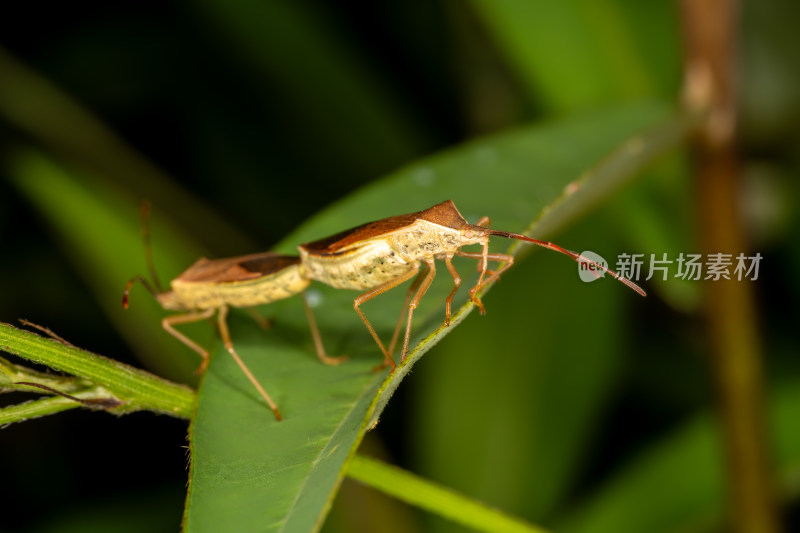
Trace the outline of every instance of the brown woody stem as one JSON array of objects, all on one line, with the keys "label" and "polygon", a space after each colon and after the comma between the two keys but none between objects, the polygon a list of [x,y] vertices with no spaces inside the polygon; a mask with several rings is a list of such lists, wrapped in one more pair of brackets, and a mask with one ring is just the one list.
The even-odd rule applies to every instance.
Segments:
[{"label": "brown woody stem", "polygon": [[[772,533],[780,530],[776,511],[773,479],[767,452],[762,381],[762,349],[759,336],[752,283],[733,279],[705,282],[705,310],[708,327],[712,369],[718,391],[720,414],[728,465],[730,524],[734,531]],[[737,4],[732,0],[682,0],[681,7],[685,37],[685,102],[691,108],[704,110],[707,114],[693,148],[702,244],[705,253],[723,253],[737,255],[746,251],[739,206],[739,161],[735,144],[736,122],[736,78],[734,70],[735,34]]]}]

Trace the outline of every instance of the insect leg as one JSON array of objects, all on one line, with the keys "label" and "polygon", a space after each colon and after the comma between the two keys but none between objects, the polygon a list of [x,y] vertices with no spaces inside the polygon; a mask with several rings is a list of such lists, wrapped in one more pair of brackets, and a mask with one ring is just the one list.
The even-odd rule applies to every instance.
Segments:
[{"label": "insect leg", "polygon": [[417,289],[419,288],[420,284],[428,272],[428,264],[425,263],[419,273],[410,286],[408,290],[399,316],[392,337],[388,350],[391,357],[394,352],[401,328],[403,324],[406,311],[412,296]]},{"label": "insect leg", "polygon": [[325,364],[330,365],[337,365],[347,360],[349,358],[345,355],[333,357],[326,355],[326,354],[319,330],[311,307],[308,301],[307,295],[304,291],[302,294],[304,308],[318,358]]},{"label": "insect leg", "polygon": [[412,322],[413,313],[430,286],[435,276],[435,263],[433,258],[430,258],[425,261],[429,268],[426,276],[420,285],[419,289],[409,304],[408,316],[404,341],[401,357],[401,362],[404,360],[407,354]]},{"label": "insect leg", "polygon": [[453,299],[461,283],[461,278],[457,271],[452,264],[452,254],[445,256],[445,264],[454,281],[454,288],[448,296],[446,300],[446,315],[444,325],[449,326],[450,325],[451,309]]},{"label": "insect leg", "polygon": [[392,370],[397,366],[389,353],[384,346],[373,327],[360,308],[360,305],[414,277],[419,272],[419,264],[413,263],[409,271],[398,277],[373,288],[357,297],[354,301],[354,308],[376,342],[380,348],[384,356],[384,360],[383,367],[390,365]]},{"label": "insect leg", "polygon": [[201,312],[191,312],[179,315],[168,316],[162,319],[162,327],[170,334],[185,345],[199,354],[202,358],[201,364],[196,371],[197,374],[202,374],[205,370],[207,366],[209,357],[208,351],[201,347],[182,333],[175,329],[175,325],[195,322],[210,318],[217,309],[212,308]]},{"label": "insect leg", "polygon": [[273,321],[271,318],[267,318],[260,314],[252,307],[248,307],[244,308],[251,316],[256,323],[264,330],[268,330],[272,327]]},{"label": "insect leg", "polygon": [[484,252],[465,252],[458,250],[456,254],[463,257],[479,259],[484,267],[488,261],[495,261],[503,264],[496,271],[492,271],[489,276],[483,279],[484,270],[475,286],[470,289],[469,293],[470,299],[479,309],[481,314],[485,314],[485,308],[482,303],[477,294],[483,287],[495,281],[504,272],[513,265],[514,260],[513,256],[506,254],[499,254],[497,253],[491,254]]},{"label": "insect leg", "polygon": [[150,204],[144,200],[140,207],[141,228],[142,236],[145,252],[145,258],[152,282],[158,292],[164,292],[156,272],[153,259],[149,225],[150,209]]},{"label": "insect leg", "polygon": [[242,360],[235,350],[230,335],[226,320],[228,313],[228,306],[223,306],[219,308],[218,319],[218,324],[220,333],[224,346],[245,375],[257,390],[270,407],[278,421],[283,420],[277,406]]}]

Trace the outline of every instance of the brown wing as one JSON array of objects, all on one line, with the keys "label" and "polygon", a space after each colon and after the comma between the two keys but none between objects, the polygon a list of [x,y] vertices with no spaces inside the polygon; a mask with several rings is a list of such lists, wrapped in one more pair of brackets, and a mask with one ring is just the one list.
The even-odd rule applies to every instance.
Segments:
[{"label": "brown wing", "polygon": [[466,228],[468,224],[458,211],[451,199],[427,209],[409,214],[395,216],[367,223],[320,240],[302,244],[301,247],[317,255],[335,255],[343,249],[361,241],[381,236],[398,230],[408,226],[419,220],[424,220],[455,229]]},{"label": "brown wing", "polygon": [[463,230],[469,227],[469,223],[465,220],[456,207],[452,200],[448,200],[418,213],[418,218],[442,226],[458,230]]},{"label": "brown wing", "polygon": [[201,258],[180,275],[177,279],[188,282],[216,282],[220,283],[242,281],[263,277],[277,272],[293,265],[299,264],[301,258],[294,256],[288,256],[270,252],[265,252],[229,258],[211,259]]}]

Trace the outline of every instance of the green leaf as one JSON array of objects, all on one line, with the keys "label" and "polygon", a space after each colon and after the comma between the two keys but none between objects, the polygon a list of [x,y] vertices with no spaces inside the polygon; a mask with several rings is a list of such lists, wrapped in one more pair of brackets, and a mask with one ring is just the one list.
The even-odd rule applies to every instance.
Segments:
[{"label": "green leaf", "polygon": [[[386,379],[369,369],[380,361],[379,352],[352,308],[353,293],[318,287],[323,302],[315,308],[329,354],[347,353],[353,360],[337,367],[326,367],[315,361],[299,301],[286,299],[267,308],[277,319],[272,331],[262,331],[235,313],[231,316],[232,336],[237,350],[283,411],[286,420],[277,422],[225,351],[218,350],[201,385],[197,414],[191,428],[192,467],[184,526],[189,532],[222,530],[303,532],[318,529],[341,481],[345,464],[413,364],[473,309],[469,303],[454,315],[452,327],[441,326],[443,301],[453,282],[437,280],[415,313],[411,352],[404,365]],[[409,166],[325,210],[287,238],[277,249],[289,252],[300,243],[325,236],[366,221],[421,209],[451,197],[470,221],[490,213],[493,227],[522,232],[544,208],[548,234],[559,230],[638,171],[647,162],[675,145],[689,129],[692,120],[679,116],[667,121],[670,112],[662,106],[644,104],[611,109],[581,118],[516,131],[476,141]],[[365,312],[377,330],[387,337],[397,319],[404,290],[397,290],[363,306]],[[475,262],[461,262],[460,273],[474,272]],[[593,179],[609,175],[603,186],[593,189]],[[634,151],[624,140],[640,134]],[[465,288],[476,278],[465,275]],[[496,243],[494,249],[503,249],[509,243]]]}]

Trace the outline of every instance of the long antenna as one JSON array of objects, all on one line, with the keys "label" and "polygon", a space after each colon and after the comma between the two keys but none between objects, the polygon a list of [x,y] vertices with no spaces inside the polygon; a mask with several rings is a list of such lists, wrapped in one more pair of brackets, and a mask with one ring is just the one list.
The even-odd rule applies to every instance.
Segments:
[{"label": "long antenna", "polygon": [[129,280],[124,291],[122,300],[123,308],[128,309],[129,295],[132,285],[138,281],[155,297],[164,291],[160,283],[155,269],[152,252],[149,227],[150,205],[148,201],[143,201],[140,208],[141,226],[141,231],[145,254],[145,258],[150,277],[152,284],[142,275],[138,275]]},{"label": "long antenna", "polygon": [[634,282],[622,276],[602,265],[582,255],[559,246],[550,242],[534,239],[521,234],[507,232],[484,228],[487,233],[498,236],[520,240],[534,244],[544,248],[564,254],[570,257],[578,263],[589,263],[598,269],[603,271],[624,284],[642,296],[646,297],[646,292]]},{"label": "long antenna", "polygon": [[155,269],[153,258],[149,227],[150,207],[150,203],[147,201],[143,201],[140,209],[140,213],[142,226],[142,237],[144,245],[146,262],[149,273],[154,286],[159,292],[164,292],[162,285],[160,284],[158,276]]}]

